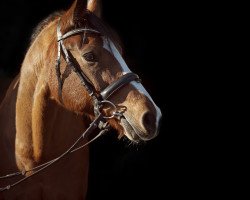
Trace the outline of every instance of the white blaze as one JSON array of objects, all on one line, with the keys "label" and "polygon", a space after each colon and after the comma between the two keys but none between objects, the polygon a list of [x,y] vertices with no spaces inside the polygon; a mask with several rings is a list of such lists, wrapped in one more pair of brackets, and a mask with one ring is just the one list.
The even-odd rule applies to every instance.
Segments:
[{"label": "white blaze", "polygon": [[[122,70],[123,74],[125,74],[132,71],[128,68],[128,67],[126,63],[122,57],[120,53],[114,44],[111,40],[105,37],[101,37],[103,38],[103,48],[104,48],[110,52],[112,54],[113,54],[116,59],[119,63]],[[162,115],[160,110],[158,106],[155,104],[153,100],[149,94],[143,86],[142,84],[135,81],[134,81],[130,83],[132,85],[141,93],[148,97],[150,99],[154,106],[157,112],[156,126],[157,125],[158,125],[160,119]]]}]

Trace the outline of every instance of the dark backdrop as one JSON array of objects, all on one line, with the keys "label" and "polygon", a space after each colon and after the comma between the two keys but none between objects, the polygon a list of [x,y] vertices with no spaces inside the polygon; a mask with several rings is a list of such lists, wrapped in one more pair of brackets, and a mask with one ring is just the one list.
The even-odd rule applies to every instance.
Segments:
[{"label": "dark backdrop", "polygon": [[[173,92],[179,83],[174,72],[178,71],[179,63],[182,58],[176,57],[176,52],[180,51],[180,43],[177,39],[179,34],[180,28],[177,32],[175,28],[182,25],[180,24],[176,25],[177,14],[172,11],[171,5],[162,6],[158,2],[144,1],[109,0],[103,2],[103,18],[109,24],[119,33],[124,44],[126,61],[132,70],[141,76],[143,83],[163,112],[163,117],[161,129],[159,136],[155,139],[145,144],[135,145],[130,145],[125,141],[119,141],[114,133],[105,136],[91,145],[90,179],[88,199],[163,199],[174,194],[178,197],[180,186],[184,185],[182,176],[184,168],[181,166],[180,157],[176,158],[180,146],[176,139],[182,134],[178,131],[178,124],[175,128],[171,123],[174,119],[170,117],[170,112],[180,112],[174,109],[171,105],[174,93]],[[67,8],[71,4],[71,0],[55,0],[31,1],[25,0],[17,1],[1,1],[0,24],[1,29],[0,34],[0,76],[13,77],[19,70],[30,40],[30,36],[34,27],[46,16],[54,11]]]}]

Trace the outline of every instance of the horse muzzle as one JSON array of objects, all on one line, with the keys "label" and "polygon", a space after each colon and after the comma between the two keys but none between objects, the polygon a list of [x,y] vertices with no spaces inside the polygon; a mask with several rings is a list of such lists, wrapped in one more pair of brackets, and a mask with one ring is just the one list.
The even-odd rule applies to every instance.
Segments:
[{"label": "horse muzzle", "polygon": [[159,131],[161,116],[159,116],[159,111],[157,112],[158,116],[157,116],[149,111],[145,111],[141,116],[139,121],[135,120],[134,120],[131,118],[125,113],[124,112],[124,117],[121,118],[121,124],[124,130],[124,134],[132,141],[138,142],[141,141],[148,141],[153,139],[158,135]]}]

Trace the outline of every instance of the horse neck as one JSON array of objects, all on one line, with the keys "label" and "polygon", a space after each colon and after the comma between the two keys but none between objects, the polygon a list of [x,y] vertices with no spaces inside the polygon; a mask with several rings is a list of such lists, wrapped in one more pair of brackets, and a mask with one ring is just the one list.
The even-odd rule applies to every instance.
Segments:
[{"label": "horse neck", "polygon": [[[51,97],[48,82],[47,67],[45,61],[46,50],[48,49],[52,39],[51,34],[54,38],[56,34],[55,22],[52,22],[39,34],[31,46],[26,55],[21,69],[20,80],[17,97],[16,106],[16,137],[15,148],[18,167],[28,169],[39,163],[57,156],[65,150],[66,150],[80,132],[85,130],[85,126],[80,117],[66,110],[57,104]],[[55,59],[51,58],[54,63]]]}]

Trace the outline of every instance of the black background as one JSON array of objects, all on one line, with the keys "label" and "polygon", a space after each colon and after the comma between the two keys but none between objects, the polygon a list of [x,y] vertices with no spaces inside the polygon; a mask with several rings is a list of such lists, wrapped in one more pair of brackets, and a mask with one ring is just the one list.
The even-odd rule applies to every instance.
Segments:
[{"label": "black background", "polygon": [[[187,71],[183,65],[188,59],[182,52],[187,51],[187,38],[189,27],[191,23],[176,9],[179,5],[166,4],[162,5],[157,1],[143,1],[109,0],[103,2],[103,19],[117,31],[124,43],[125,59],[132,70],[140,75],[146,88],[162,111],[163,117],[160,133],[156,139],[145,144],[131,145],[125,141],[119,141],[114,133],[105,136],[91,145],[90,174],[88,199],[164,199],[173,195],[177,196],[185,194],[192,194],[196,188],[191,187],[189,165],[191,155],[186,152],[182,145],[187,137],[183,129],[188,129],[181,119],[188,116],[181,111],[190,98],[191,92],[180,95],[188,86],[181,81]],[[68,8],[71,3],[71,0],[47,0],[39,1],[17,0],[15,1],[1,1],[0,24],[1,29],[0,34],[0,76],[13,77],[19,70],[30,40],[31,32],[41,20],[54,11]]]}]

